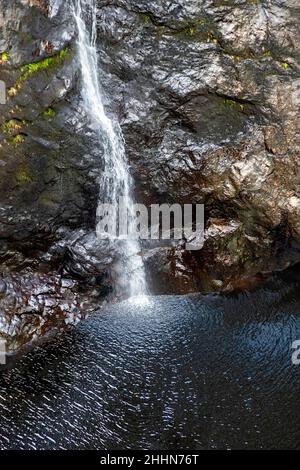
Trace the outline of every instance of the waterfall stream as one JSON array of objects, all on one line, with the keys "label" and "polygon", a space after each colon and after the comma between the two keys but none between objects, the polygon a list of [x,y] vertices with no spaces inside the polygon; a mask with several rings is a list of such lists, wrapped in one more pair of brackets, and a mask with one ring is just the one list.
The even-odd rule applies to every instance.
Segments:
[{"label": "waterfall stream", "polygon": [[[98,65],[96,42],[97,38],[97,9],[95,0],[74,0],[73,14],[78,28],[78,55],[82,76],[82,96],[86,113],[104,148],[104,157],[105,169],[100,182],[101,188],[101,194],[104,194],[105,201],[99,201],[99,204],[118,204],[120,196],[128,211],[128,224],[133,226],[135,218],[132,195],[132,180],[129,170],[129,166],[126,158],[124,142],[121,129],[118,123],[111,120],[105,112],[99,78],[101,71]],[[139,240],[121,240],[117,237],[115,242],[122,247],[121,257],[124,261],[118,275],[118,284],[129,293],[131,297],[142,296],[146,294],[146,286],[143,262],[140,254]]]}]

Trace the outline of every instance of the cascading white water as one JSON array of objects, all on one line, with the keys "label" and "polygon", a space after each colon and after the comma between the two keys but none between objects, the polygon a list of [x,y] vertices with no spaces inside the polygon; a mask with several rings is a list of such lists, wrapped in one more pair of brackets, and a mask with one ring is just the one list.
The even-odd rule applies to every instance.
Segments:
[{"label": "cascading white water", "polygon": [[49,15],[51,18],[55,16],[57,13],[59,9],[61,2],[61,0],[50,0],[49,5]]},{"label": "cascading white water", "polygon": [[[117,204],[120,196],[128,209],[129,217],[129,224],[134,224],[133,200],[131,194],[132,182],[126,157],[123,137],[119,124],[111,120],[107,115],[104,108],[99,79],[99,71],[96,45],[97,33],[96,4],[95,0],[74,0],[74,6],[73,11],[78,30],[78,54],[80,62],[82,75],[82,96],[86,112],[104,147],[105,170],[101,182],[101,191],[106,200],[100,203],[108,203]],[[129,292],[130,296],[142,296],[146,294],[146,286],[143,262],[139,254],[140,248],[138,240],[122,240],[122,247],[124,260],[123,272],[119,274],[119,281]],[[91,30],[89,30],[87,18],[91,17]],[[119,243],[120,239],[115,241]]]}]

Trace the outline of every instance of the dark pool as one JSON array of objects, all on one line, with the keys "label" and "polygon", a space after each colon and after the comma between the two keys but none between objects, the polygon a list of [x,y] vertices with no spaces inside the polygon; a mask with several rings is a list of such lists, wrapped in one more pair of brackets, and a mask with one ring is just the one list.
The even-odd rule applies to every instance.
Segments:
[{"label": "dark pool", "polygon": [[291,364],[292,342],[300,338],[300,276],[293,273],[270,279],[264,287],[252,293],[224,297],[216,296],[164,297],[151,298],[149,305],[126,302],[106,307],[63,337],[52,343],[36,349],[23,358],[14,369],[0,372],[0,449],[213,449],[236,448],[300,448],[300,366]]}]

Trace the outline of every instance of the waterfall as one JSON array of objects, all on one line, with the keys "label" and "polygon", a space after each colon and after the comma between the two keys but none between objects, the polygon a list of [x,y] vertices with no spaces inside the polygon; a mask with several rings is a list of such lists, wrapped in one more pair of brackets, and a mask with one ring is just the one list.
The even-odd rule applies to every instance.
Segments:
[{"label": "waterfall", "polygon": [[[132,189],[132,180],[129,170],[129,166],[126,158],[124,141],[121,129],[118,123],[111,120],[105,112],[99,78],[100,69],[98,63],[96,44],[97,36],[97,22],[96,15],[97,9],[95,0],[74,0],[74,16],[78,30],[78,55],[80,63],[82,76],[82,96],[85,109],[91,123],[104,147],[104,154],[105,170],[100,182],[101,192],[105,196],[105,200],[98,203],[110,203],[117,204],[120,196],[128,209],[129,219],[129,225],[134,223],[134,205],[131,193]],[[114,241],[122,246],[121,256],[124,260],[122,271],[118,273],[118,281],[132,297],[146,295],[146,286],[143,260],[139,254],[140,248],[138,240],[122,240],[118,239]],[[91,22],[91,27],[87,26]]]},{"label": "waterfall", "polygon": [[61,0],[50,0],[49,5],[49,14],[50,18],[54,17],[58,13],[60,5],[61,5]]}]

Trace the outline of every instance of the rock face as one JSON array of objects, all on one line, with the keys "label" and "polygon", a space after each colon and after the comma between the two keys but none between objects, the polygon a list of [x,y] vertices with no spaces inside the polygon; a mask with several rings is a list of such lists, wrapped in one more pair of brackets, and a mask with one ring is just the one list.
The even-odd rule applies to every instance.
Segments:
[{"label": "rock face", "polygon": [[[284,268],[300,261],[299,130],[299,24],[300,10],[297,0],[258,1],[254,0],[178,0],[172,1],[130,0],[98,1],[98,21],[99,75],[111,114],[119,120],[123,130],[127,153],[135,183],[136,201],[143,203],[205,203],[206,213],[205,245],[201,251],[185,251],[183,243],[169,247],[145,246],[144,255],[149,285],[153,293],[180,293],[245,288],[263,273]],[[81,105],[76,47],[76,29],[70,13],[70,3],[58,0],[0,0],[0,77],[7,85],[7,103],[0,106],[0,259],[2,270],[0,310],[0,333],[10,340],[12,350],[53,329],[59,317],[61,325],[69,323],[91,307],[91,301],[83,306],[87,299],[99,300],[113,286],[114,278],[109,268],[116,260],[117,255],[94,238],[95,216],[102,171],[101,146],[90,127]]]},{"label": "rock face", "polygon": [[155,202],[204,203],[206,208],[206,232],[204,249],[188,253],[180,248],[154,250],[145,256],[152,289],[161,293],[167,283],[171,291],[224,290],[244,286],[248,278],[260,272],[283,268],[299,260],[300,212],[299,183],[299,102],[300,98],[299,59],[299,4],[294,0],[251,1],[217,0],[159,2],[147,0],[119,0],[109,4],[99,1],[99,53],[106,72],[104,82],[121,120],[130,160],[137,185],[138,201]]},{"label": "rock face", "polygon": [[88,232],[94,228],[99,185],[98,180],[101,173],[101,149],[97,148],[92,129],[89,129],[86,117],[80,107],[80,95],[78,85],[78,67],[76,57],[76,32],[68,5],[64,2],[0,0],[0,80],[5,82],[7,90],[7,100],[5,105],[1,105],[0,128],[0,257],[3,288],[0,299],[1,332],[9,342],[8,349],[15,349],[52,329],[57,329],[82,315],[77,284],[72,281],[68,289],[61,286],[69,282],[70,276],[64,269],[64,262],[69,259],[68,248],[64,240],[68,238],[70,247],[74,240],[80,238],[80,230]]}]

